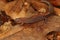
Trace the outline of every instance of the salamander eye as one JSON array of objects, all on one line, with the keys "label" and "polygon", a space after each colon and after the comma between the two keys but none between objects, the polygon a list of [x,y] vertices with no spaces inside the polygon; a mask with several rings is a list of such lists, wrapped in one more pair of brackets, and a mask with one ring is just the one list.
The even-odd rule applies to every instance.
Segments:
[{"label": "salamander eye", "polygon": [[11,2],[15,0],[13,0],[6,0],[6,2]]}]

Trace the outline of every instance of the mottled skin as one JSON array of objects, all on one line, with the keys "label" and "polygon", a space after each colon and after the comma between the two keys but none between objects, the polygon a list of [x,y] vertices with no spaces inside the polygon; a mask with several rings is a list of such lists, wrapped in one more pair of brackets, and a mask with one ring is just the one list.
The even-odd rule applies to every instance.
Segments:
[{"label": "mottled skin", "polygon": [[[28,0],[22,0],[22,1],[21,0],[14,0],[14,1],[10,1],[10,2],[6,0],[6,1],[4,0],[6,4],[6,6],[4,6],[4,9],[7,15],[11,17],[11,19],[13,19],[16,23],[23,23],[24,24],[24,23],[34,23],[36,22],[39,21],[45,18],[46,15],[49,15],[50,13],[53,13],[55,11],[53,10],[53,6],[49,2],[45,0],[42,0],[39,2],[35,0],[32,0],[29,2]],[[29,11],[30,10],[29,7],[31,7],[33,11],[34,10],[35,13],[33,13],[31,14],[32,16],[30,17],[25,15],[29,13],[26,13],[26,10],[28,10]],[[47,8],[46,10],[42,10],[42,14],[40,9],[43,7],[44,8],[45,5],[48,6],[48,8],[46,7],[45,8]],[[21,10],[23,11],[24,10],[25,13],[24,13],[24,16],[22,18],[21,15],[23,15],[23,13],[21,12]],[[24,5],[25,2],[28,2],[29,4],[28,5]],[[45,4],[44,6],[40,4],[41,3]],[[46,11],[45,14],[44,11]],[[37,6],[35,6],[36,4]],[[46,10],[48,10],[47,12]],[[34,14],[33,16],[32,14]],[[36,14],[38,15],[36,16]],[[29,15],[30,15],[30,12]],[[7,1],[7,2],[6,1]],[[32,4],[32,5],[31,5]],[[42,7],[41,6],[42,6]],[[29,9],[29,10],[28,10]],[[28,17],[28,18],[27,18]]]},{"label": "mottled skin", "polygon": [[[54,12],[53,6],[47,1],[42,1],[40,2],[44,3],[49,6],[49,10],[48,8],[49,11],[50,12],[45,14],[47,15],[43,16],[39,15],[34,17],[25,19],[23,18],[18,18],[15,20],[17,24],[18,23],[24,23],[22,24],[27,23],[34,23],[38,21],[44,20],[45,18],[45,16],[50,15],[49,14]],[[35,2],[30,2],[33,3],[32,5],[34,5],[34,3]],[[35,6],[34,8],[36,8]],[[37,8],[37,10],[38,10],[38,9]],[[43,14],[44,14],[44,13],[43,12]],[[22,19],[23,19],[23,20],[22,21]]]}]

